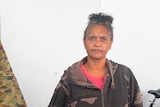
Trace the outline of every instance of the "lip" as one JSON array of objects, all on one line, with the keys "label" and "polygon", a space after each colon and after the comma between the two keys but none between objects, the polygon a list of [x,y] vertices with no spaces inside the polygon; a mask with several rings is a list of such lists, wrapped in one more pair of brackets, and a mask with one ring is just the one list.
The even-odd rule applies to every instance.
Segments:
[{"label": "lip", "polygon": [[102,50],[97,49],[93,49],[90,51],[97,52],[102,52]]}]

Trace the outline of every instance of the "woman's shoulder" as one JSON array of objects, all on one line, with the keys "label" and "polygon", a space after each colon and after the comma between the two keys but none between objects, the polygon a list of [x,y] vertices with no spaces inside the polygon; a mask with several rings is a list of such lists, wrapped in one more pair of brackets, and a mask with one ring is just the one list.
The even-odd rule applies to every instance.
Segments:
[{"label": "woman's shoulder", "polygon": [[121,63],[119,63],[115,62],[111,60],[110,60],[112,64],[117,64],[118,65],[116,71],[117,72],[121,73],[124,72],[122,73],[132,74],[132,70],[130,69],[131,68],[126,65]]}]

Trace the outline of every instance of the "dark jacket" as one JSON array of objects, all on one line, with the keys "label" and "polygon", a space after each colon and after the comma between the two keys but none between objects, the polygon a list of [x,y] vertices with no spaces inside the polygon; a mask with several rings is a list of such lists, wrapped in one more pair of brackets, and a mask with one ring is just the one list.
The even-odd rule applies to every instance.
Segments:
[{"label": "dark jacket", "polygon": [[106,60],[106,64],[109,68],[110,73],[106,75],[105,82],[103,90],[101,90],[96,87],[85,77],[80,68],[80,66],[86,61],[86,57],[84,59],[76,63],[75,63],[66,70],[61,78],[61,79],[56,88],[52,98],[48,107],[143,107],[142,103],[142,99],[139,87],[137,82],[133,74],[129,68],[123,65],[112,62],[114,61]]}]

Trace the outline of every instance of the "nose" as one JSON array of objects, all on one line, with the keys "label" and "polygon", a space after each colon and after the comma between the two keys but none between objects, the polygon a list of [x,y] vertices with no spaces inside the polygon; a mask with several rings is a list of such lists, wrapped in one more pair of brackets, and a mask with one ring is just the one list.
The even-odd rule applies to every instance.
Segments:
[{"label": "nose", "polygon": [[101,39],[100,38],[96,38],[94,45],[95,46],[101,46],[102,42],[101,44]]}]

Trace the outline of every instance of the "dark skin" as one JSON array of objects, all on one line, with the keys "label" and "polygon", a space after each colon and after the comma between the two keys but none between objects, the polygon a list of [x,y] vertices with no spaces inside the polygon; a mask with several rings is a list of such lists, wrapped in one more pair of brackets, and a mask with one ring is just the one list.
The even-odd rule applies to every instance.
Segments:
[{"label": "dark skin", "polygon": [[112,41],[110,37],[110,33],[108,29],[108,27],[107,29],[104,25],[100,25],[96,24],[92,26],[88,31],[85,39],[84,40],[84,45],[88,55],[87,57],[87,61],[84,65],[85,69],[92,75],[98,77],[104,77],[106,74],[108,70],[108,67],[106,65],[106,56],[112,45]]}]

